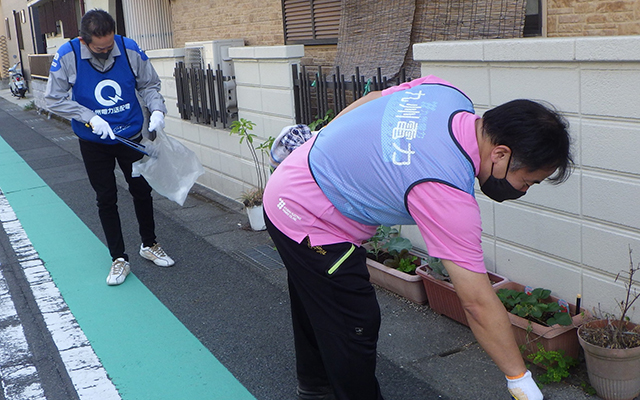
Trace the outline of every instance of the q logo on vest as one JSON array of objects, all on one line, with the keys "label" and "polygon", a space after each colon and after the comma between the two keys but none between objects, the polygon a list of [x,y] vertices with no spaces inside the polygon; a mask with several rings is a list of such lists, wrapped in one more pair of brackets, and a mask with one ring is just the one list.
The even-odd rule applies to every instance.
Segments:
[{"label": "q logo on vest", "polygon": [[[115,105],[119,101],[123,100],[121,96],[122,92],[120,85],[114,80],[107,79],[98,83],[94,91],[94,95],[98,103],[106,107],[110,107]],[[106,88],[113,88],[109,90],[108,89],[106,95],[106,99],[103,95],[103,90]]]}]

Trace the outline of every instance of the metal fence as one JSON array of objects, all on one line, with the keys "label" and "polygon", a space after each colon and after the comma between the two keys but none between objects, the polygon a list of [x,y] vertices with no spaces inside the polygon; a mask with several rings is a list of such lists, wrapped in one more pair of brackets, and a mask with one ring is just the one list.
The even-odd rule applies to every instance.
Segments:
[{"label": "metal fence", "polygon": [[224,76],[219,65],[215,71],[209,66],[205,69],[198,67],[186,67],[183,62],[178,62],[174,70],[178,101],[178,109],[182,119],[189,120],[193,122],[216,126],[219,122],[226,129],[237,116],[237,111],[235,97],[235,77],[229,76]]},{"label": "metal fence", "polygon": [[372,91],[378,91],[411,80],[406,74],[404,68],[396,77],[388,78],[381,75],[381,68],[377,68],[377,75],[369,78],[360,75],[357,66],[354,74],[347,78],[341,73],[339,67],[331,68],[332,72],[325,74],[322,67],[312,67],[302,66],[301,71],[295,63],[292,67],[293,71],[293,83],[295,102],[296,123],[309,124],[323,119],[330,114],[336,115],[354,101]]}]

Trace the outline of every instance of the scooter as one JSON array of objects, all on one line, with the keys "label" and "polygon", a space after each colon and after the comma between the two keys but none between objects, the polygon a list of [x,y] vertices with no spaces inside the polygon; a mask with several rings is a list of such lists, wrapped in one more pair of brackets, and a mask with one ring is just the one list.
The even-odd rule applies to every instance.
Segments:
[{"label": "scooter", "polygon": [[24,79],[21,69],[19,66],[20,62],[18,62],[9,69],[10,81],[9,85],[12,94],[17,97],[25,97],[27,90],[28,90],[26,81]]}]

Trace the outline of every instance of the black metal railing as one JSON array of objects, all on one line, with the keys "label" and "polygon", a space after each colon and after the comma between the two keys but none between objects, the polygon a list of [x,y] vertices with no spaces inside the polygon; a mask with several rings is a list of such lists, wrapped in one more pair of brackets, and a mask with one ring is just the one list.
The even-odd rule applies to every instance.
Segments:
[{"label": "black metal railing", "polygon": [[296,64],[292,65],[295,105],[296,123],[309,124],[319,119],[323,119],[330,111],[336,115],[354,101],[371,91],[381,90],[411,80],[406,74],[404,68],[396,77],[390,78],[381,75],[381,68],[377,68],[377,75],[369,78],[361,76],[357,67],[348,80],[341,72],[339,67],[335,67],[333,72],[328,74],[323,73],[322,67],[310,67],[302,66],[301,71]]},{"label": "black metal railing", "polygon": [[219,122],[226,129],[237,116],[237,111],[235,97],[235,76],[224,76],[219,64],[215,71],[209,66],[205,69],[198,67],[186,67],[183,62],[178,62],[174,70],[178,101],[177,106],[182,119],[189,120],[193,122],[216,126]]}]

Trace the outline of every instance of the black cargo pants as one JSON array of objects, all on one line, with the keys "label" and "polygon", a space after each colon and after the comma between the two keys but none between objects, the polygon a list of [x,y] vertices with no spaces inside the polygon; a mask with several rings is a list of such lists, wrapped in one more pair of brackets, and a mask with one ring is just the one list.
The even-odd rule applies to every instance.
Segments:
[{"label": "black cargo pants", "polygon": [[299,244],[290,239],[276,228],[265,215],[267,228],[287,269],[296,355],[296,367],[299,384],[306,388],[332,386],[337,400],[382,400],[375,373],[377,341],[381,317],[375,291],[369,281],[369,275],[366,265],[366,249],[347,243],[311,247],[306,239]]}]

